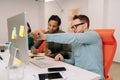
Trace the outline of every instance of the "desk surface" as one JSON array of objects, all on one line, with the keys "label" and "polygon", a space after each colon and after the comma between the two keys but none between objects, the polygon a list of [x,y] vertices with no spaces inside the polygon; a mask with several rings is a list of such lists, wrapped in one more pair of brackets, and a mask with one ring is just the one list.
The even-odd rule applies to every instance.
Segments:
[{"label": "desk surface", "polygon": [[[66,63],[59,61],[54,61],[54,59],[47,57],[44,58],[46,59],[41,59],[42,61],[52,64],[52,67],[64,67],[68,70],[64,71],[61,72],[64,77],[64,80],[98,80],[100,79],[100,75],[97,74],[83,69],[81,68],[76,67]],[[27,65],[25,65],[24,74],[24,79],[22,80],[39,80],[38,78],[38,74],[43,73],[47,73],[48,71],[47,72],[47,67],[41,68],[38,67],[30,63]],[[1,61],[0,59],[0,80],[2,79],[3,80],[8,80],[7,75],[8,77],[8,72],[6,68],[7,64],[8,65],[9,56],[9,52],[7,49],[6,51],[2,53],[0,51],[0,54],[3,58],[5,60]]]}]

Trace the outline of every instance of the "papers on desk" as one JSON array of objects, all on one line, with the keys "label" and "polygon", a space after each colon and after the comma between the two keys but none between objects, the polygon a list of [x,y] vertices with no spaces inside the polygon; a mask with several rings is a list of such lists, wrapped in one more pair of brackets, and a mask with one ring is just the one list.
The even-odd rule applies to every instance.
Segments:
[{"label": "papers on desk", "polygon": [[43,61],[45,60],[42,60],[38,59],[40,60],[36,59],[30,59],[29,61],[36,66],[40,68],[45,68],[52,67],[53,64],[51,64],[47,62]]}]

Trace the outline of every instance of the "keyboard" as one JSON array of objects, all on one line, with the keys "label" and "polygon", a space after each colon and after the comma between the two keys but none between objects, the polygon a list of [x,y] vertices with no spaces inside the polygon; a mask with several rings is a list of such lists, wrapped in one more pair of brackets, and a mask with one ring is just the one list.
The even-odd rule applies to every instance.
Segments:
[{"label": "keyboard", "polygon": [[47,68],[52,66],[53,65],[49,63],[44,60],[32,59],[30,59],[30,63],[31,63],[40,68]]}]

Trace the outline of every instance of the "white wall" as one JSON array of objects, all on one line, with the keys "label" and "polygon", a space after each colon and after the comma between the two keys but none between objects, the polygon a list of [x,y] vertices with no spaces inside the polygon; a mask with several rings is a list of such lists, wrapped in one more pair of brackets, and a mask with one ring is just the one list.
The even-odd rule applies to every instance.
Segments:
[{"label": "white wall", "polygon": [[44,27],[44,2],[41,0],[37,1],[33,0],[0,0],[0,43],[6,43],[8,40],[8,35],[7,37],[8,32],[7,27],[7,23],[6,19],[17,14],[25,11],[26,13],[27,11],[27,19],[31,26],[32,30],[35,30],[41,28],[39,27]]},{"label": "white wall", "polygon": [[88,0],[88,15],[90,19],[90,28],[102,28],[104,24],[103,25],[104,19],[103,21],[104,15],[104,0]]},{"label": "white wall", "polygon": [[[111,28],[115,29],[115,35],[117,42],[117,49],[116,54],[114,60],[115,61],[120,62],[120,35],[119,37],[120,31],[120,9],[119,11],[120,5],[119,6],[120,0],[56,0],[60,5],[63,10],[63,12],[60,11],[60,7],[58,7],[58,5],[54,2],[52,2],[46,3],[45,8],[45,17],[46,21],[48,19],[50,15],[55,14],[59,15],[62,19],[62,29],[66,31],[67,31],[67,30],[69,26],[69,22],[70,10],[75,8],[79,8],[80,9],[80,13],[83,14],[87,14],[90,19],[90,23],[91,21],[90,27],[91,29],[100,28]],[[47,24],[47,21],[44,23]]]},{"label": "white wall", "polygon": [[[59,16],[61,18],[62,22],[61,26],[62,30],[67,31],[68,29],[69,26],[70,28],[70,21],[69,17],[71,16],[71,10],[74,9],[79,9],[81,14],[87,14],[88,12],[87,13],[88,9],[87,10],[88,6],[87,8],[88,4],[87,5],[88,1],[86,0],[54,0],[56,1],[49,2],[45,4],[45,24],[47,29],[47,20],[48,20],[50,16],[55,14]],[[61,11],[62,10],[64,11]]]},{"label": "white wall", "polygon": [[109,28],[114,28],[115,30],[115,35],[117,42],[117,49],[116,54],[114,60],[115,61],[120,62],[120,8],[119,10],[120,7],[119,2],[120,4],[120,0],[107,0],[108,2],[108,8],[107,6],[108,10],[107,16],[108,14],[107,18],[106,27]]},{"label": "white wall", "polygon": [[58,15],[61,19],[61,12],[59,8],[59,5],[58,7],[54,1],[50,2],[45,3],[45,28],[47,29],[48,24],[48,20],[51,15]]}]

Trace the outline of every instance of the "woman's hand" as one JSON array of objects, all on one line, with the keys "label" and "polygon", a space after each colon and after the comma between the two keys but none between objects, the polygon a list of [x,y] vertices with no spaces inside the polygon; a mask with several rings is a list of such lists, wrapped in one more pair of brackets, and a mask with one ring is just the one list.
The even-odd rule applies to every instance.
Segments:
[{"label": "woman's hand", "polygon": [[34,40],[35,45],[39,40],[46,40],[46,35],[42,32],[38,30],[35,31],[30,33],[29,33],[28,37],[32,37]]},{"label": "woman's hand", "polygon": [[31,53],[34,54],[38,54],[38,49],[31,49]]},{"label": "woman's hand", "polygon": [[44,51],[46,56],[51,56],[51,50],[47,49]]},{"label": "woman's hand", "polygon": [[65,61],[62,55],[61,54],[57,54],[55,57],[55,61]]},{"label": "woman's hand", "polygon": [[46,40],[46,34],[45,34],[42,32],[38,30],[37,30],[33,32],[32,31],[32,35],[35,39],[40,40]]}]

